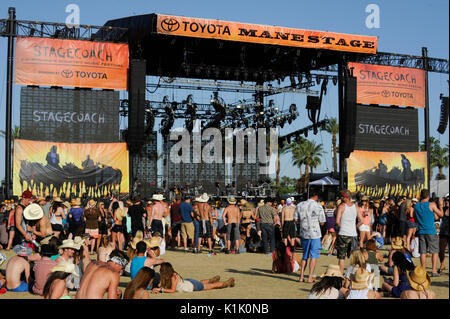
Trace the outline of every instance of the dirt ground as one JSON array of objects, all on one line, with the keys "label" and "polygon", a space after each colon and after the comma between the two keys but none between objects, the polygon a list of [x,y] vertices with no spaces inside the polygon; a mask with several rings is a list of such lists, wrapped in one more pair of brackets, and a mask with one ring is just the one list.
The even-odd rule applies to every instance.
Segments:
[{"label": "dirt ground", "polygon": [[[235,287],[215,290],[189,293],[159,294],[153,295],[152,299],[306,299],[313,284],[298,282],[299,273],[287,274],[271,274],[271,257],[264,254],[244,253],[237,255],[227,255],[222,253],[208,257],[206,250],[201,254],[185,253],[179,249],[174,251],[168,250],[162,259],[171,263],[175,270],[185,278],[193,278],[198,280],[211,278],[215,275],[220,275],[223,281],[233,276],[236,281]],[[440,277],[432,278],[431,289],[435,292],[438,299],[449,299],[449,260],[446,252],[446,268]],[[320,275],[324,273],[328,264],[337,264],[337,256],[329,256],[322,254],[317,263],[315,274]],[[0,299],[41,299],[42,297],[27,293],[20,293],[9,292],[0,295]],[[124,291],[131,278],[122,276],[120,282],[120,288]],[[431,258],[427,258],[427,270],[431,273]],[[9,258],[15,254],[11,251],[1,250]],[[389,246],[385,246],[381,253],[387,254]],[[420,264],[419,258],[414,258],[415,266]],[[6,269],[6,262],[1,268]]]}]

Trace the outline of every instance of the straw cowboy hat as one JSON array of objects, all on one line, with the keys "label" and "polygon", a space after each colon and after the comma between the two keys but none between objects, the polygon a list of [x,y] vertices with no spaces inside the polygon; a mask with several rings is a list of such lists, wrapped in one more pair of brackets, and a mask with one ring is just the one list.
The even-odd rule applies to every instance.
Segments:
[{"label": "straw cowboy hat", "polygon": [[57,265],[51,268],[50,271],[52,272],[56,272],[58,271],[72,274],[78,277],[79,275],[76,273],[75,268],[75,264],[74,264],[70,262],[62,261]]},{"label": "straw cowboy hat", "polygon": [[366,269],[362,268],[358,268],[358,269],[355,274],[354,273],[351,277],[351,289],[356,290],[360,290],[367,289],[374,275],[373,273],[369,273]]},{"label": "straw cowboy hat", "polygon": [[196,201],[202,203],[208,202],[209,201],[209,197],[207,193],[203,193],[200,197],[196,198]]},{"label": "straw cowboy hat", "polygon": [[143,237],[143,232],[140,230],[139,229],[136,233],[135,237],[133,239],[130,243],[130,247],[133,249],[136,249],[136,244],[141,241],[143,240],[144,236]]},{"label": "straw cowboy hat", "polygon": [[62,203],[63,202],[60,197],[56,197],[52,199],[52,202],[57,202]]},{"label": "straw cowboy hat", "polygon": [[413,271],[409,271],[407,272],[407,276],[409,280],[410,286],[415,290],[420,291],[424,291],[429,288],[431,283],[431,279],[424,268],[421,266],[417,266]]},{"label": "straw cowboy hat", "polygon": [[71,206],[80,206],[82,205],[81,200],[81,198],[72,198],[71,202]]},{"label": "straw cowboy hat", "polygon": [[152,200],[159,201],[163,201],[164,198],[162,194],[155,194],[152,196]]},{"label": "straw cowboy hat", "polygon": [[248,202],[246,202],[242,207],[243,210],[245,211],[249,211],[253,209],[254,207],[252,203]]},{"label": "straw cowboy hat", "polygon": [[90,199],[88,203],[88,206],[93,207],[98,203],[93,199]]},{"label": "straw cowboy hat", "polygon": [[161,238],[156,237],[152,237],[150,241],[146,240],[147,248],[151,248],[158,247],[161,245]]},{"label": "straw cowboy hat", "polygon": [[326,271],[324,274],[323,273],[321,277],[329,276],[330,277],[337,277],[344,278],[341,272],[339,265],[331,264],[329,265],[328,266]]},{"label": "straw cowboy hat", "polygon": [[62,249],[67,248],[77,250],[79,249],[78,246],[79,245],[75,243],[74,240],[70,239],[65,239],[67,240],[63,240],[62,245],[59,246],[58,249]]},{"label": "straw cowboy hat", "polygon": [[233,205],[237,203],[235,202],[237,202],[235,197],[234,196],[230,196],[228,199],[228,203]]},{"label": "straw cowboy hat", "polygon": [[403,239],[400,237],[396,237],[394,241],[391,244],[391,248],[394,249],[400,250],[404,248],[404,246]]},{"label": "straw cowboy hat", "polygon": [[363,196],[361,199],[361,201],[369,201],[369,198],[367,196]]},{"label": "straw cowboy hat", "polygon": [[243,206],[247,204],[248,203],[245,199],[241,199],[238,204],[239,206]]},{"label": "straw cowboy hat", "polygon": [[24,218],[28,220],[38,220],[42,218],[44,214],[43,209],[37,204],[33,203],[29,205],[24,209],[23,214]]},{"label": "straw cowboy hat", "polygon": [[260,207],[264,206],[265,203],[264,200],[261,199],[258,204],[258,207]]},{"label": "straw cowboy hat", "polygon": [[66,208],[71,209],[71,204],[67,201],[63,202],[62,205],[64,205]]}]

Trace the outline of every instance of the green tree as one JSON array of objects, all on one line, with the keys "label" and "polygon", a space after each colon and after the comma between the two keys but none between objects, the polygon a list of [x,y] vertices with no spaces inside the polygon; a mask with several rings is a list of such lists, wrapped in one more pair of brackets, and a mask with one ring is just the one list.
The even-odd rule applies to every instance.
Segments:
[{"label": "green tree", "polygon": [[[429,137],[430,151],[430,169],[433,170],[436,166],[439,170],[439,172],[436,176],[436,180],[442,180],[447,179],[443,172],[444,168],[449,166],[449,146],[447,143],[446,147],[441,147],[440,141],[433,137]],[[425,141],[423,141],[420,146],[420,151],[426,151]]]},{"label": "green tree", "polygon": [[337,172],[337,155],[338,151],[337,144],[337,136],[339,133],[339,125],[337,119],[333,117],[328,121],[330,122],[326,124],[326,131],[332,135],[332,144],[333,164],[333,169],[336,174]]},{"label": "green tree", "polygon": [[[15,139],[19,139],[20,137],[20,127],[16,125],[12,128],[11,132],[11,136],[12,142],[13,143]],[[0,130],[0,137],[5,138],[6,138],[6,131],[2,130]]]}]

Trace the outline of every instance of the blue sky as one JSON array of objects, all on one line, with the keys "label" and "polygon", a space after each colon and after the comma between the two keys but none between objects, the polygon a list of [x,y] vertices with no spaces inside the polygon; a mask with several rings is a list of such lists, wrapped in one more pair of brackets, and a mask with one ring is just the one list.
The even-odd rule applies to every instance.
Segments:
[{"label": "blue sky", "polygon": [[[421,47],[428,47],[429,57],[449,59],[449,2],[445,0],[411,1],[401,0],[392,1],[356,0],[336,1],[332,0],[314,1],[297,0],[257,1],[234,0],[222,1],[201,0],[181,1],[137,1],[133,0],[125,1],[100,0],[90,1],[50,1],[46,0],[32,1],[3,0],[0,4],[0,18],[7,18],[8,7],[15,7],[17,19],[26,20],[54,22],[65,22],[67,15],[65,9],[68,4],[77,4],[80,9],[80,24],[102,25],[108,20],[128,16],[150,13],[156,13],[205,18],[306,29],[365,35],[378,36],[378,51],[417,55],[421,55]],[[440,112],[440,94],[448,95],[448,74],[429,73],[430,115],[430,135],[440,140],[442,144],[449,144],[448,129],[442,137],[437,131]],[[296,103],[300,113],[299,118],[281,131],[282,135],[304,127],[310,124],[305,108],[306,96],[301,94],[280,94],[274,97],[275,103],[281,107],[288,108],[291,103]],[[0,37],[0,129],[5,130],[6,70],[7,40]],[[327,153],[323,157],[322,165],[315,172],[332,171],[331,144],[331,136],[325,131],[315,136],[311,134],[308,137],[323,145]],[[329,84],[327,95],[323,98],[321,118],[337,117],[337,88]],[[367,15],[365,9],[368,4],[377,4],[380,9],[380,28],[367,29],[365,22]],[[161,100],[163,96],[168,95],[178,101],[186,98],[188,92],[179,91],[160,90],[146,99]],[[282,159],[281,175],[299,177],[298,169],[291,166],[290,155],[284,155]],[[13,125],[19,125],[20,87],[14,85],[13,102]],[[208,103],[211,93],[199,91],[194,94],[195,102]],[[0,179],[4,178],[4,140],[0,139]],[[235,93],[222,96],[228,104],[248,96]],[[420,141],[424,140],[423,110],[419,110]],[[125,98],[126,94],[122,92],[120,97]],[[448,169],[444,172],[448,175]]]}]

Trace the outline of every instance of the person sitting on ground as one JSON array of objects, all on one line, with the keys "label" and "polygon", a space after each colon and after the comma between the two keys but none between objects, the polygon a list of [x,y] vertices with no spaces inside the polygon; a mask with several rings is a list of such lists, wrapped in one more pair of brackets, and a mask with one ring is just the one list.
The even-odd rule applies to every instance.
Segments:
[{"label": "person sitting on ground", "polygon": [[189,292],[215,289],[219,289],[229,287],[234,287],[235,283],[235,279],[231,278],[224,282],[220,282],[220,276],[214,276],[213,278],[199,281],[194,279],[189,278],[183,279],[174,269],[170,263],[166,262],[161,264],[160,275],[161,273],[161,281],[158,286],[160,288],[154,288],[153,292],[157,293],[161,292],[162,293]]},{"label": "person sitting on ground", "polygon": [[411,259],[412,259],[412,255],[410,251],[405,248],[403,239],[400,237],[396,237],[391,243],[391,249],[388,256],[388,261],[384,265],[380,265],[380,270],[383,275],[383,273],[390,276],[394,275],[393,274],[394,268],[394,263],[392,257],[395,252],[399,251],[404,253]]},{"label": "person sitting on ground", "polygon": [[153,238],[148,244],[148,246],[146,241],[141,241],[136,244],[136,255],[131,262],[130,275],[131,279],[134,279],[141,268],[145,266],[153,269],[154,266],[162,264],[165,260],[158,258],[157,253],[158,248],[159,250],[158,242],[158,238]]},{"label": "person sitting on ground", "polygon": [[408,271],[407,274],[411,288],[410,290],[405,290],[400,294],[400,299],[435,299],[435,293],[429,289],[431,282],[431,277],[427,273],[425,269],[421,266],[417,266],[413,271]]},{"label": "person sitting on ground", "polygon": [[155,238],[155,243],[157,243],[156,239],[157,240],[159,240],[159,245],[158,245],[160,249],[160,253],[159,255],[161,256],[165,254],[166,246],[166,242],[159,232],[154,232],[152,236],[152,239]]},{"label": "person sitting on ground", "polygon": [[58,262],[64,261],[71,262],[73,261],[73,257],[77,246],[73,240],[71,239],[65,239],[67,240],[63,240],[62,245],[57,248],[63,251],[62,252],[58,258],[55,260]]},{"label": "person sitting on ground", "polygon": [[106,292],[108,299],[121,299],[122,293],[120,289],[118,289],[119,280],[124,268],[128,262],[128,258],[125,253],[117,249],[115,249],[110,255],[107,263],[99,261],[93,261],[88,265],[81,281],[80,288],[77,293],[76,299],[103,299]]},{"label": "person sitting on ground", "polygon": [[330,264],[327,268],[326,272],[322,275],[320,280],[314,283],[308,296],[308,299],[344,299],[348,294],[348,290],[343,287],[344,279],[343,275],[340,271],[340,267],[337,265]]},{"label": "person sitting on ground", "polygon": [[380,273],[379,262],[383,262],[383,257],[379,251],[377,249],[376,242],[374,239],[370,239],[370,240],[366,242],[366,250],[368,258],[367,257],[367,262],[372,270],[374,274],[374,289],[378,290],[381,287],[379,286],[380,280]]},{"label": "person sitting on ground", "polygon": [[126,289],[124,293],[123,299],[150,299],[151,289],[155,275],[155,271],[153,269],[143,266],[139,271],[133,280],[129,282]]},{"label": "person sitting on ground", "polygon": [[100,246],[98,250],[97,259],[98,260],[103,262],[107,262],[109,255],[115,248],[115,246],[108,235],[103,235],[101,238],[100,242]]},{"label": "person sitting on ground", "polygon": [[55,266],[51,268],[51,273],[46,282],[43,291],[43,295],[45,299],[71,299],[68,289],[66,287],[66,282],[67,278],[71,275],[78,276],[75,270],[75,265],[72,263],[64,261]]},{"label": "person sitting on ground", "polygon": [[272,260],[273,258],[272,267],[272,273],[295,273],[300,270],[301,258],[296,252],[291,253],[291,248],[286,246],[283,240],[279,240],[276,246],[276,250],[272,254]]},{"label": "person sitting on ground", "polygon": [[365,268],[358,268],[356,272],[351,275],[351,286],[350,290],[346,299],[381,299],[381,295],[379,292],[372,290],[369,286],[372,281],[373,273],[368,272]]},{"label": "person sitting on ground", "polygon": [[400,298],[401,293],[406,290],[410,290],[412,289],[406,272],[414,270],[414,265],[409,257],[403,252],[398,251],[393,254],[392,258],[394,263],[393,279],[387,278],[386,277],[382,287],[383,290],[390,293],[392,297],[396,298]]},{"label": "person sitting on ground", "polygon": [[40,251],[41,259],[35,262],[33,267],[34,275],[34,283],[32,289],[33,293],[39,295],[43,295],[44,287],[48,276],[51,272],[51,269],[59,263],[49,258],[57,253],[56,247],[48,245],[49,244],[45,244],[40,246]]},{"label": "person sitting on ground", "polygon": [[[357,248],[351,252],[350,259],[350,264],[347,269],[344,276],[345,277],[345,281],[344,288],[349,289],[351,285],[351,279],[352,275],[354,275],[358,269],[365,269],[367,272],[371,273],[372,271],[371,267],[367,262],[366,255],[365,257],[364,250]],[[373,281],[371,281],[369,287],[371,289],[373,289]]]},{"label": "person sitting on ground", "polygon": [[[29,292],[30,276],[31,267],[28,258],[32,253],[32,250],[21,245],[21,249],[16,252],[17,255],[9,259],[5,269],[6,275],[6,284],[5,286],[8,291],[19,292]],[[24,274],[25,281],[22,281],[22,274]]]}]

